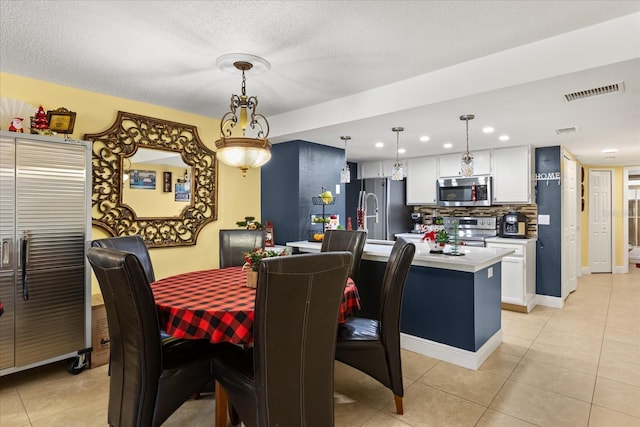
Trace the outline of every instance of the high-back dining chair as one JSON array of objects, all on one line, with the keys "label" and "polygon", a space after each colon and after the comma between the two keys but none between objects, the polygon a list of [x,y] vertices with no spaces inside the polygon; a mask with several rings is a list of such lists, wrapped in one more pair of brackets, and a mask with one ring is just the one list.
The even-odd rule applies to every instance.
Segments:
[{"label": "high-back dining chair", "polygon": [[181,405],[213,378],[211,372],[211,360],[218,347],[205,340],[181,340],[162,346],[155,302],[144,270],[136,255],[111,248],[91,247],[86,254],[97,278],[103,295],[108,322],[110,342],[110,376],[108,414],[108,424],[115,427],[148,426],[159,426]]},{"label": "high-back dining chair", "polygon": [[321,252],[340,251],[350,251],[353,255],[353,263],[351,267],[349,276],[353,279],[356,284],[358,283],[358,273],[361,259],[366,241],[367,232],[360,230],[326,230],[321,247]]},{"label": "high-back dining chair", "polygon": [[393,247],[385,271],[380,298],[380,309],[379,320],[354,317],[349,318],[339,326],[336,349],[336,359],[357,369],[374,378],[391,390],[394,394],[397,413],[403,414],[402,398],[404,393],[402,378],[402,369],[400,353],[400,321],[402,298],[407,275],[415,253],[415,245],[399,237]]},{"label": "high-back dining chair", "polygon": [[[265,426],[286,426],[325,427],[334,425],[333,379],[335,345],[340,304],[353,256],[347,251],[268,258],[261,262],[256,293],[253,348],[227,347],[225,352],[214,358],[213,371],[217,381],[226,391],[230,404],[246,427]],[[219,405],[217,409],[216,425],[226,425],[226,408]]]},{"label": "high-back dining chair", "polygon": [[131,235],[129,236],[119,236],[93,240],[92,242],[92,246],[97,247],[109,248],[116,249],[135,254],[143,268],[148,282],[151,283],[155,281],[154,270],[148,250],[141,236],[137,235]]},{"label": "high-back dining chair", "polygon": [[242,266],[245,262],[243,253],[250,252],[255,248],[260,248],[264,247],[266,232],[265,230],[231,229],[221,229],[219,232],[219,264],[220,268],[235,266]]}]

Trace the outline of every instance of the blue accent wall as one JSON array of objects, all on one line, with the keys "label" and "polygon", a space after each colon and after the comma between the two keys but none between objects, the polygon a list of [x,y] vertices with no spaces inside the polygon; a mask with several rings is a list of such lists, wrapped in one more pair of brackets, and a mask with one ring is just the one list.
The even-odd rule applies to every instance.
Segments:
[{"label": "blue accent wall", "polygon": [[[344,150],[301,140],[273,144],[271,160],[261,168],[261,222],[272,221],[274,228],[275,244],[282,245],[289,241],[308,240],[311,229],[321,230],[321,225],[311,225],[311,214],[322,214],[322,206],[312,204],[312,197],[320,195],[323,186],[334,194],[335,204],[326,206],[326,214],[340,214],[340,223],[346,226],[344,190],[344,184],[340,184],[340,172],[344,164]],[[336,183],[341,185],[341,195],[336,194]]]},{"label": "blue accent wall", "polygon": [[[550,181],[537,181],[536,186],[536,199],[538,215],[548,215],[550,219],[549,225],[538,224],[536,248],[536,294],[556,297],[561,297],[561,241],[562,237],[561,222],[561,183],[558,179]],[[535,166],[536,174],[547,173],[556,173],[561,171],[561,148],[557,146],[536,148],[535,153]]]}]

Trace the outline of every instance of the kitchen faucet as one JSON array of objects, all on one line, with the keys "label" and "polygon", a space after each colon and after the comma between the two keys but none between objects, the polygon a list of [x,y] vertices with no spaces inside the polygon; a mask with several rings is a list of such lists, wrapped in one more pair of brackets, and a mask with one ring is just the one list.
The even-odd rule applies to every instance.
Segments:
[{"label": "kitchen faucet", "polygon": [[[359,196],[359,203],[357,211],[357,229],[367,231],[367,218],[375,218],[375,223],[378,223],[378,200],[377,196],[373,193],[367,193],[364,191],[360,191]],[[367,204],[369,197],[373,197],[375,213],[371,215],[367,215]]]}]

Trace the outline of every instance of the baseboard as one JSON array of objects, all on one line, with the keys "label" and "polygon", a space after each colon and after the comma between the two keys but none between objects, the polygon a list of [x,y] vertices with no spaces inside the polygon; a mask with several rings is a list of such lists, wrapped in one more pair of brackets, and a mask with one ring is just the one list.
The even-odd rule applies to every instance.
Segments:
[{"label": "baseboard", "polygon": [[541,295],[537,294],[536,297],[536,304],[539,305],[555,308],[564,308],[564,300],[560,297],[554,297],[545,295]]},{"label": "baseboard", "polygon": [[501,329],[485,342],[485,343],[478,351],[474,352],[443,344],[407,334],[401,333],[401,347],[407,350],[473,370],[477,370],[502,342],[502,331]]},{"label": "baseboard", "polygon": [[628,269],[624,269],[626,268],[623,266],[615,266],[613,269],[613,273],[616,274],[624,274],[628,272]]},{"label": "baseboard", "polygon": [[590,267],[586,266],[587,267],[582,267],[581,272],[582,275],[587,275],[591,274]]}]

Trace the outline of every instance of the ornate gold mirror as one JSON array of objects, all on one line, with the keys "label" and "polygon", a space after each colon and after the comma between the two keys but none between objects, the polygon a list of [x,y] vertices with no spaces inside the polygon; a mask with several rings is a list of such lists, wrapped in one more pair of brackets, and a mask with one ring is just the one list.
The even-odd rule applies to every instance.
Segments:
[{"label": "ornate gold mirror", "polygon": [[215,153],[204,146],[197,133],[197,127],[119,111],[115,123],[104,132],[84,135],[85,139],[93,142],[93,175],[92,214],[93,224],[104,229],[113,236],[132,235],[141,235],[149,247],[166,247],[196,244],[197,235],[205,224],[217,219],[217,168]]}]

